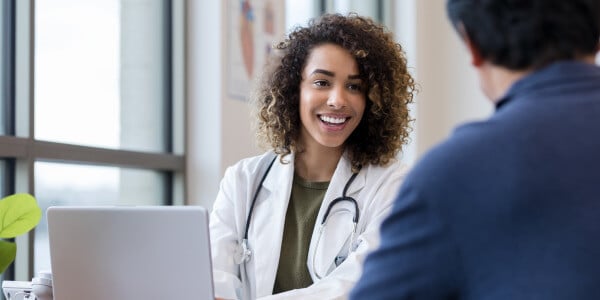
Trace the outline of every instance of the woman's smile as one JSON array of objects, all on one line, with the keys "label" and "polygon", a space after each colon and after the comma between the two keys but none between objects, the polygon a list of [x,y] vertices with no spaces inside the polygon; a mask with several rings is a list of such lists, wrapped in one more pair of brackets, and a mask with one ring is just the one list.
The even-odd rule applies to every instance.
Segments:
[{"label": "woman's smile", "polygon": [[366,98],[363,89],[363,84],[355,58],[345,49],[337,45],[328,43],[315,47],[310,54],[303,72],[303,77],[300,87],[300,116],[302,125],[301,129],[300,140],[304,147],[310,147],[314,145],[318,147],[341,147],[360,122],[366,105]]},{"label": "woman's smile", "polygon": [[351,117],[343,116],[328,115],[322,114],[324,115],[318,115],[318,117],[321,121],[323,124],[325,130],[338,131],[342,130],[345,126],[350,118]]}]

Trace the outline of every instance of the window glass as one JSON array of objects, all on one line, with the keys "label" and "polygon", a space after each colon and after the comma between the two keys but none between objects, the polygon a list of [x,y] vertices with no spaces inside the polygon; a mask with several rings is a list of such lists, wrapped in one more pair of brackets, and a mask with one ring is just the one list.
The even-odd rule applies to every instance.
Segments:
[{"label": "window glass", "polygon": [[45,212],[48,207],[62,205],[161,205],[168,204],[165,189],[167,178],[167,174],[155,171],[84,165],[77,165],[43,162],[36,162],[34,166],[35,170],[35,190],[36,198],[44,213],[41,221],[35,229],[34,260],[35,273],[42,270],[50,270],[47,223]]},{"label": "window glass", "polygon": [[8,77],[9,75],[9,67],[8,65],[9,59],[7,50],[12,46],[9,43],[9,27],[7,23],[10,19],[8,15],[8,1],[1,0],[0,3],[0,135],[6,135],[6,127],[5,123],[6,117],[6,104],[9,99],[7,99],[7,85],[9,81]]},{"label": "window glass", "polygon": [[142,151],[164,152],[168,150],[169,115],[170,79],[169,48],[167,0],[45,0],[35,2],[35,130],[35,139],[91,146]]},{"label": "window glass", "polygon": [[352,0],[326,0],[325,4],[327,12],[346,14],[351,12],[356,13],[363,16],[367,16],[372,18],[377,21],[381,21],[380,14],[380,9],[381,1],[374,1]]}]

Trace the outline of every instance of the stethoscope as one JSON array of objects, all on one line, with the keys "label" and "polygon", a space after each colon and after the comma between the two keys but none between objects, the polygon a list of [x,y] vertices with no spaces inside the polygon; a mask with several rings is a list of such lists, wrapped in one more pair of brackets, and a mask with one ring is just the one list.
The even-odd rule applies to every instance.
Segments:
[{"label": "stethoscope", "polygon": [[[347,196],[347,190],[358,174],[357,172],[350,177],[346,183],[342,193],[342,196],[335,199],[330,202],[321,220],[317,242],[314,249],[317,249],[323,232],[328,220],[328,217],[334,206],[339,203],[344,201],[348,201],[352,203],[354,207],[354,215],[352,221],[352,229],[349,244],[348,255],[351,251],[359,217],[359,210],[357,201],[353,197]],[[275,156],[265,171],[255,192],[250,207],[245,226],[244,236],[240,244],[239,250],[234,257],[237,264],[241,264],[249,261],[252,255],[252,253],[248,245],[248,233],[253,211],[258,195],[267,176],[271,168],[277,157]],[[318,279],[322,278],[317,272],[315,267],[315,255],[313,255],[312,264],[314,273]],[[338,260],[336,257],[335,265],[339,265],[344,260]]]}]

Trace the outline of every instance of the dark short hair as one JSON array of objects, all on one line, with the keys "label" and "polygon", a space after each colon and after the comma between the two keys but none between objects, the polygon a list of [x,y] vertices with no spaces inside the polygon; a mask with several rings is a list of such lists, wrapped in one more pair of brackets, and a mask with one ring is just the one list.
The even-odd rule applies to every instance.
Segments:
[{"label": "dark short hair", "polygon": [[405,55],[400,45],[394,41],[392,33],[371,19],[353,14],[345,16],[338,14],[327,14],[309,22],[308,26],[295,28],[287,38],[276,46],[279,56],[274,56],[252,98],[257,109],[257,135],[263,145],[267,145],[283,156],[295,151],[301,151],[300,145],[297,144],[301,126],[299,111],[300,85],[302,78],[302,71],[311,52],[317,46],[330,43],[340,46],[349,52],[356,60],[360,75],[366,86],[365,90],[366,108],[360,123],[346,141],[345,146],[349,153],[353,168],[366,164],[385,165],[396,156],[402,145],[408,143],[411,120],[407,105],[412,102],[415,85],[414,81],[407,68]]},{"label": "dark short hair", "polygon": [[537,69],[556,61],[574,59],[586,55],[593,54],[597,51],[600,37],[600,0],[447,0],[447,12],[451,21],[461,34],[466,33],[471,41],[477,48],[483,57],[494,64],[515,70]]}]

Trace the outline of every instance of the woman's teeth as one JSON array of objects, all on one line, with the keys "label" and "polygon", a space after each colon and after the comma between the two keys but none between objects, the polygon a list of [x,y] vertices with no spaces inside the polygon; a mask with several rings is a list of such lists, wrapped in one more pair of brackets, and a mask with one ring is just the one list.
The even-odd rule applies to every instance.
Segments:
[{"label": "woman's teeth", "polygon": [[325,116],[320,116],[320,119],[325,122],[327,123],[336,124],[341,124],[345,122],[346,120],[346,118],[341,118]]}]

